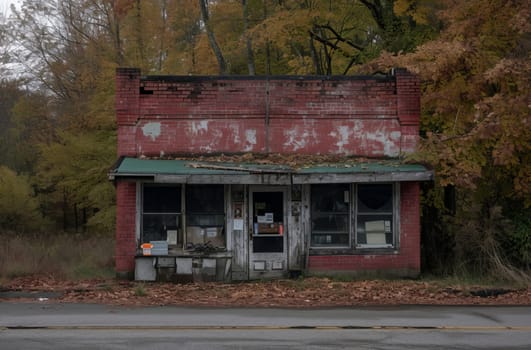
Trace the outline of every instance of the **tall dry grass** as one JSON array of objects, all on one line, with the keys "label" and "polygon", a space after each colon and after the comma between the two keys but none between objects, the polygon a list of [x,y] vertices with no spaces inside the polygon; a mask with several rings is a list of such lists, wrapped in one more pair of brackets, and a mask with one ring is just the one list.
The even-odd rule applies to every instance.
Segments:
[{"label": "tall dry grass", "polygon": [[86,235],[61,233],[57,234],[28,234],[0,233],[0,279],[8,279],[21,276],[37,274],[43,274],[52,275],[57,278],[68,279],[105,278],[114,276],[114,238],[107,236],[90,236]]}]

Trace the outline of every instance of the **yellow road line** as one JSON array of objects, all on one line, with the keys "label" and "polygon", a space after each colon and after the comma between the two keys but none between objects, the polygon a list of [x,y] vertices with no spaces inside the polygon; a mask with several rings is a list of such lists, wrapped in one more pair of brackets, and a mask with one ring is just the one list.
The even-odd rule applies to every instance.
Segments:
[{"label": "yellow road line", "polygon": [[89,325],[85,326],[70,326],[0,326],[0,330],[141,330],[154,331],[159,330],[163,331],[170,330],[248,330],[341,330],[405,330],[428,331],[438,330],[441,331],[531,331],[531,326],[388,326],[384,325],[376,326],[283,326],[262,326],[258,325],[254,326],[192,326],[129,326],[125,325],[119,326],[93,326]]}]

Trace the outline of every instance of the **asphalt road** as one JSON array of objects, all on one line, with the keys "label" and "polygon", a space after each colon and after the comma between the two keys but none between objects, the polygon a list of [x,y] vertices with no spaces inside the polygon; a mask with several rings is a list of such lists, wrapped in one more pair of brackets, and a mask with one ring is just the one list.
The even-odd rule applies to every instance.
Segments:
[{"label": "asphalt road", "polygon": [[0,303],[0,349],[224,349],[463,349],[531,349],[531,307],[458,307],[424,306],[318,309],[203,308],[147,307],[131,308],[81,304],[43,303]]}]

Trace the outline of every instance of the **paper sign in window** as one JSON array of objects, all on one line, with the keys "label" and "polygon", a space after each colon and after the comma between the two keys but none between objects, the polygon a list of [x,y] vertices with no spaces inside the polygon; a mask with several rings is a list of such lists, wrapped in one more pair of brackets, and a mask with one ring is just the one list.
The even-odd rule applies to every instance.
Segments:
[{"label": "paper sign in window", "polygon": [[365,229],[367,244],[386,244],[385,227],[385,220],[379,220],[377,221],[367,221],[365,224]]},{"label": "paper sign in window", "polygon": [[267,223],[267,220],[265,215],[263,216],[258,215],[257,218],[257,222],[260,223]]},{"label": "paper sign in window", "polygon": [[233,222],[233,229],[236,230],[243,230],[244,226],[244,222],[243,219],[234,219]]},{"label": "paper sign in window", "polygon": [[170,245],[176,245],[177,243],[177,230],[167,230],[167,243]]},{"label": "paper sign in window", "polygon": [[391,221],[387,220],[385,222],[385,231],[386,233],[390,233],[391,231]]},{"label": "paper sign in window", "polygon": [[213,238],[217,236],[217,228],[215,227],[210,227],[206,229],[206,236],[209,238]]}]

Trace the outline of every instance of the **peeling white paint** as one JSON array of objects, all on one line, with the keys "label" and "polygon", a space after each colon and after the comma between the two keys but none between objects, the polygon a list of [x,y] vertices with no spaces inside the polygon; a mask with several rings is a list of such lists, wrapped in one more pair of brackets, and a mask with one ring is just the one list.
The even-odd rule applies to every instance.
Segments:
[{"label": "peeling white paint", "polygon": [[199,148],[201,152],[208,153],[212,152],[212,147],[209,145],[205,145],[207,146],[200,146]]},{"label": "peeling white paint", "polygon": [[165,153],[162,149],[160,152],[160,156],[161,158],[164,157]]},{"label": "peeling white paint", "polygon": [[390,139],[394,140],[395,141],[399,141],[401,137],[401,132],[399,131],[394,131],[390,133]]},{"label": "peeling white paint", "polygon": [[222,149],[224,147],[220,146],[220,142],[223,138],[223,132],[219,129],[215,129],[210,132],[210,137],[200,140],[202,141],[201,143],[205,142],[209,144],[207,144],[199,147],[200,151],[207,153],[210,153],[216,150]]},{"label": "peeling white paint", "polygon": [[245,137],[246,143],[244,149],[245,152],[248,152],[253,150],[255,145],[257,144],[257,139],[256,134],[257,134],[255,129],[247,129],[249,130],[245,130]]},{"label": "peeling white paint", "polygon": [[161,123],[157,122],[150,122],[152,123],[147,123],[142,127],[142,131],[144,136],[149,137],[154,141],[160,136],[161,132]]},{"label": "peeling white paint", "polygon": [[294,129],[284,130],[284,137],[288,140],[284,143],[284,147],[290,147],[292,151],[296,151],[300,149],[304,149],[308,144],[310,140],[310,134],[307,129],[302,132],[299,131],[299,127]]},{"label": "peeling white paint", "polygon": [[352,131],[353,131],[353,136],[355,136],[355,135],[363,132],[364,122],[360,120],[355,120],[354,123]]},{"label": "peeling white paint", "polygon": [[349,144],[350,142],[350,137],[352,134],[352,132],[348,126],[340,125],[342,126],[338,126],[336,130],[329,133],[329,135],[339,140],[335,143],[338,148],[336,152],[341,153],[345,152],[345,151],[344,146]]},{"label": "peeling white paint", "polygon": [[377,131],[372,133],[367,131],[366,135],[366,139],[370,141],[377,142],[383,145],[383,152],[385,156],[392,157],[397,157],[399,154],[399,147],[397,147],[396,143],[391,141],[386,135],[385,131]]},{"label": "peeling white paint", "polygon": [[349,144],[349,140],[350,136],[349,128],[346,126],[340,126],[338,132],[339,130],[340,139],[337,144],[339,148],[341,151],[342,153],[344,150],[344,146]]},{"label": "peeling white paint", "polygon": [[208,121],[206,120],[202,120],[198,122],[194,121],[191,122],[191,130],[193,135],[196,136],[200,135],[203,133],[209,132],[208,131]]},{"label": "peeling white paint", "polygon": [[232,131],[232,136],[234,144],[240,144],[241,141],[240,136],[240,130],[239,125],[235,124],[231,124],[229,127]]}]

